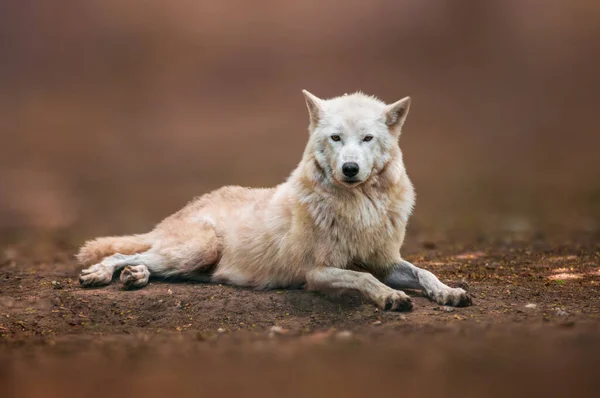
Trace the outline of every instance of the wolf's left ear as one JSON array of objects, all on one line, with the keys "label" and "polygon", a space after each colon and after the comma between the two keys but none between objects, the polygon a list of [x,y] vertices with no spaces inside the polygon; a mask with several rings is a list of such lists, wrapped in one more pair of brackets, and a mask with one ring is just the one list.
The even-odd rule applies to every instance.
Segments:
[{"label": "wolf's left ear", "polygon": [[399,133],[401,128],[405,121],[410,107],[411,101],[411,97],[406,97],[394,103],[387,106],[384,115],[386,125],[391,129],[389,130],[395,133]]},{"label": "wolf's left ear", "polygon": [[304,95],[307,107],[309,112],[310,122],[309,128],[311,132],[318,123],[321,117],[323,109],[323,100],[317,97],[306,90],[302,90],[303,95]]}]

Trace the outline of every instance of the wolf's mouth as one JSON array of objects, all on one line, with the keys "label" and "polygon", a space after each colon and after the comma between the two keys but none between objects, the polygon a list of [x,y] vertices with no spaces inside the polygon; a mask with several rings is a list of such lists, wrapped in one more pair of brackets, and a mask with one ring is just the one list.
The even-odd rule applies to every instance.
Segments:
[{"label": "wolf's mouth", "polygon": [[348,185],[351,186],[358,185],[361,181],[362,180],[354,179],[344,179],[343,182]]}]

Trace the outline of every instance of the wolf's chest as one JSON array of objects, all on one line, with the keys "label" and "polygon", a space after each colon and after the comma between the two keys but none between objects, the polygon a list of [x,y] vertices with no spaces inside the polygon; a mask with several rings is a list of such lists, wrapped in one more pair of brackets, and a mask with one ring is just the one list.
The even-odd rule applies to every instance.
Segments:
[{"label": "wolf's chest", "polygon": [[313,214],[316,228],[317,239],[322,242],[326,242],[330,245],[330,249],[343,251],[354,257],[364,257],[377,250],[381,246],[386,245],[397,236],[405,223],[399,209],[388,202],[382,200],[376,201],[367,199],[357,203],[343,204],[334,206],[323,204],[323,208]]}]

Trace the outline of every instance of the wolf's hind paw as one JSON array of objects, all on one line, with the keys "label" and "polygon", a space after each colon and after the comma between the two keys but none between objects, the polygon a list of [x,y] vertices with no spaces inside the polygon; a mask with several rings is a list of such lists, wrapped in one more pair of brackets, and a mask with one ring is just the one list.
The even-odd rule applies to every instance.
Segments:
[{"label": "wolf's hind paw", "polygon": [[112,277],[112,270],[102,264],[95,264],[90,267],[81,271],[79,278],[80,284],[84,287],[101,286],[110,284]]},{"label": "wolf's hind paw", "polygon": [[144,287],[148,284],[150,273],[148,269],[145,265],[137,265],[133,266],[128,266],[124,268],[120,275],[120,279],[125,289],[132,289]]}]

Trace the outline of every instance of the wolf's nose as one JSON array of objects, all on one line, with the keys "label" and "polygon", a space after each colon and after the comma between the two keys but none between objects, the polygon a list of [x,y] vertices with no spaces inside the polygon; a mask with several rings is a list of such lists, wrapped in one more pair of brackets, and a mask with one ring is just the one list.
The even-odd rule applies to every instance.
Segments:
[{"label": "wolf's nose", "polygon": [[343,174],[348,177],[352,177],[356,176],[359,172],[359,167],[357,163],[353,162],[348,162],[343,164],[342,169]]}]

